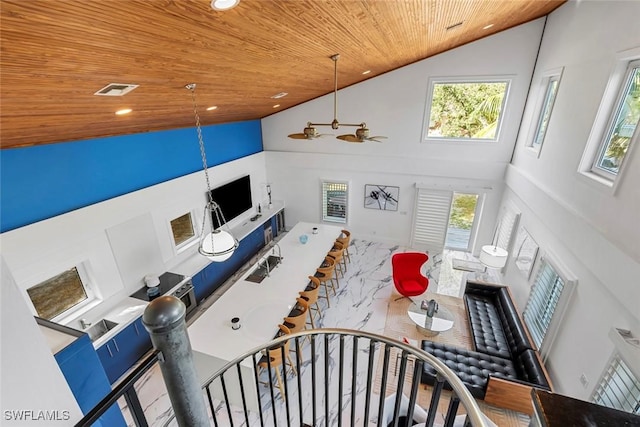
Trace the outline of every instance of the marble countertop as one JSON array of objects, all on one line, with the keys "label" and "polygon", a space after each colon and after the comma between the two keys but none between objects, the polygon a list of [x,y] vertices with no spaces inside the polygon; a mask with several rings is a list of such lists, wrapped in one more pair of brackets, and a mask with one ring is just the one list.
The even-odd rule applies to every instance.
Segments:
[{"label": "marble countertop", "polygon": [[[277,326],[288,313],[294,304],[299,291],[303,291],[309,281],[308,276],[313,275],[341,232],[341,227],[331,225],[307,223],[297,223],[279,242],[283,261],[260,284],[244,280],[255,268],[249,268],[219,299],[188,328],[189,335],[193,350],[228,361],[232,360],[246,352],[271,340],[278,330]],[[231,320],[234,316],[240,318],[241,328],[237,330],[231,329]],[[298,237],[304,233],[309,237],[306,244],[301,244]],[[318,227],[318,234],[312,234],[312,227]]]}]

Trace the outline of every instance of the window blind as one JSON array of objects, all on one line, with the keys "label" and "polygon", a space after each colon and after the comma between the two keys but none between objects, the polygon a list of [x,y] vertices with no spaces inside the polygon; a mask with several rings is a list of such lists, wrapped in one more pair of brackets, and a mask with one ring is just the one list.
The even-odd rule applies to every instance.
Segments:
[{"label": "window blind", "polygon": [[565,281],[545,259],[541,259],[541,263],[528,298],[523,314],[524,320],[528,328],[537,347],[540,348],[544,340],[561,297],[565,285]]},{"label": "window blind", "polygon": [[615,353],[613,359],[595,391],[593,397],[593,402],[608,407],[636,414],[640,414],[640,383],[622,359],[619,354]]},{"label": "window blind", "polygon": [[415,215],[412,242],[413,247],[423,246],[430,251],[439,252],[443,250],[446,236],[453,192],[449,191],[442,191],[423,189],[418,189],[416,200]]},{"label": "window blind", "polygon": [[347,213],[348,183],[330,182],[322,182],[322,215],[323,221],[346,223]]}]

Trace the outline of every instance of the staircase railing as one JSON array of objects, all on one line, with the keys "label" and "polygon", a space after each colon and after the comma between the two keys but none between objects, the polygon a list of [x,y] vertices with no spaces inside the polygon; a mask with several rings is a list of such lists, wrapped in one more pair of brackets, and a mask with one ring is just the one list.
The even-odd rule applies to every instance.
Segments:
[{"label": "staircase railing", "polygon": [[158,362],[161,356],[159,351],[154,351],[149,355],[138,366],[116,385],[114,389],[107,395],[74,426],[77,427],[86,427],[93,426],[106,411],[110,409],[113,405],[117,405],[117,401],[122,397],[124,397],[130,413],[137,427],[147,427],[148,423],[145,417],[135,386],[138,380]]},{"label": "staircase railing", "polygon": [[[435,357],[415,347],[390,338],[362,331],[339,329],[316,329],[283,336],[250,351],[229,362],[217,371],[203,385],[210,417],[214,426],[344,426],[381,425],[402,426],[410,419],[432,425],[452,426],[461,404],[466,414],[466,425],[486,426],[486,419],[472,396],[454,373]],[[433,366],[438,373],[436,384],[420,390],[420,380],[424,363]],[[288,361],[285,345],[288,341],[291,352],[292,367],[286,362],[282,365],[277,359]],[[171,417],[164,426],[178,425]],[[388,397],[395,390],[395,400]],[[442,393],[446,386],[452,391]],[[264,356],[268,350],[271,357]]]},{"label": "staircase railing", "polygon": [[[486,419],[472,396],[454,373],[435,357],[415,347],[393,339],[363,331],[340,329],[316,329],[282,336],[252,350],[227,363],[204,382],[202,388],[211,424],[215,426],[357,426],[373,425],[398,427],[411,424],[410,419],[431,426],[453,426],[455,417],[462,409],[466,415],[465,425],[486,426]],[[145,416],[134,386],[141,377],[163,358],[161,352],[155,351],[124,379],[91,411],[75,426],[91,426],[120,398],[124,396],[128,407],[128,413],[136,426],[160,425],[169,426],[179,425],[172,414],[166,422],[155,420],[150,423]],[[438,372],[436,385],[421,387],[420,381],[424,364],[430,365]],[[274,359],[289,360],[285,345],[288,341],[293,369],[288,363],[280,364]],[[271,358],[264,357],[269,350]],[[395,392],[396,399],[388,397]]]}]

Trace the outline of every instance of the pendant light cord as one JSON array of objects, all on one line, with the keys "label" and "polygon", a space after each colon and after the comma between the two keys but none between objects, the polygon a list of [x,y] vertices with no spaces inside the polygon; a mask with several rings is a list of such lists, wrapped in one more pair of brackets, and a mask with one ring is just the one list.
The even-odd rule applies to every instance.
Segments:
[{"label": "pendant light cord", "polygon": [[212,208],[216,207],[211,192],[211,187],[210,180],[208,172],[207,162],[204,144],[201,127],[200,119],[198,111],[197,103],[195,95],[195,88],[197,84],[193,83],[186,86],[191,91],[192,95],[192,100],[194,111],[195,118],[196,122],[196,127],[199,144],[200,151],[207,188],[207,192],[208,198]]}]

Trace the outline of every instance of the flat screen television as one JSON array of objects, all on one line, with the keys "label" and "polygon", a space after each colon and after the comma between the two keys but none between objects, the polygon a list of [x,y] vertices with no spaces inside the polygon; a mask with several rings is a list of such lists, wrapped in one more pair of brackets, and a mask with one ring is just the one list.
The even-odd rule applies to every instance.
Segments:
[{"label": "flat screen television", "polygon": [[[243,213],[252,208],[252,200],[250,180],[250,175],[246,175],[211,190],[211,195],[213,199],[220,207],[226,221],[229,222]],[[214,214],[213,216],[213,223],[215,228],[219,228],[221,225]]]}]

